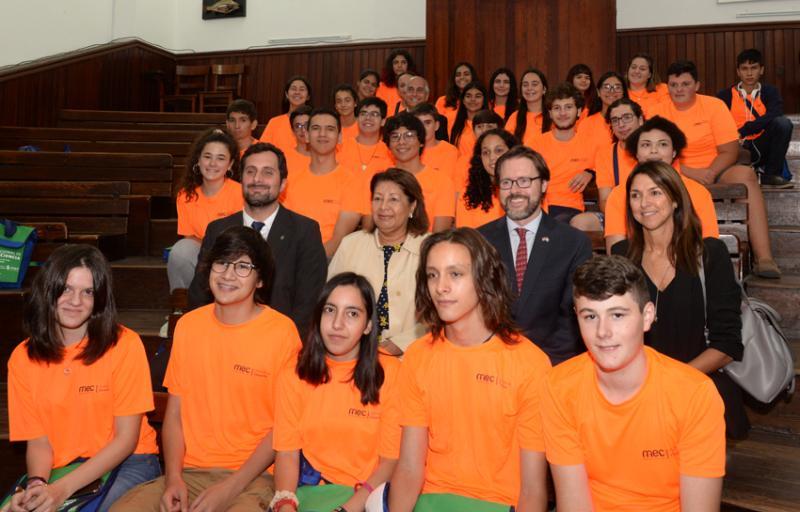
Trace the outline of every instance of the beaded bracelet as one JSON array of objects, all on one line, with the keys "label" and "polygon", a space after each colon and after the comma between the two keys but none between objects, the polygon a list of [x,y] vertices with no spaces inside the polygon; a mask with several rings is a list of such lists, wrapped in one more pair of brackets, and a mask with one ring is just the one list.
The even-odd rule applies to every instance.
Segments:
[{"label": "beaded bracelet", "polygon": [[357,482],[354,486],[354,492],[358,492],[362,487],[367,490],[370,495],[374,490],[374,488],[366,481],[360,481],[362,482]]}]

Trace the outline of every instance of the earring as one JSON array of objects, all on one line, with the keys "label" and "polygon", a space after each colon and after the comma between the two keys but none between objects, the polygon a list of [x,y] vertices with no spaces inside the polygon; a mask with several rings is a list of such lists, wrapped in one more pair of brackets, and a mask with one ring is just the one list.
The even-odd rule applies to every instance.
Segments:
[{"label": "earring", "polygon": [[193,173],[200,173],[199,164],[195,163],[192,168]]},{"label": "earring", "polygon": [[676,202],[672,202],[674,203],[672,204],[674,209],[677,209],[678,206]]},{"label": "earring", "polygon": [[409,215],[409,219],[413,219],[413,213],[412,211]]}]

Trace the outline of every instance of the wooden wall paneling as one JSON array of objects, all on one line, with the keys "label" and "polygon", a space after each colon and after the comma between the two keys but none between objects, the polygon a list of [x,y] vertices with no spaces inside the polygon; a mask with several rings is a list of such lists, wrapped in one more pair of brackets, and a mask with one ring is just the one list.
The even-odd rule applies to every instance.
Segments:
[{"label": "wooden wall paneling", "polygon": [[158,105],[157,83],[148,78],[149,73],[159,70],[169,77],[174,74],[174,58],[171,54],[141,42],[133,41],[124,43],[112,43],[100,46],[91,50],[74,52],[62,57],[42,61],[25,66],[5,69],[0,74],[0,125],[55,126],[58,111],[63,108],[137,110],[156,110]]},{"label": "wooden wall paneling", "polygon": [[701,81],[701,92],[714,95],[719,90],[736,82],[735,67],[736,55],[745,48],[755,47],[762,51],[765,61],[765,82],[775,85],[783,95],[785,111],[789,113],[800,113],[800,22],[791,22],[675,27],[648,29],[622,30],[617,32],[617,68],[623,71],[631,56],[642,51],[650,53],[654,58],[657,71],[662,77],[668,65],[678,59],[694,60],[699,70]]},{"label": "wooden wall paneling", "polygon": [[518,74],[530,66],[540,67],[545,73],[550,83],[556,83],[564,79],[570,66],[579,62],[585,62],[599,74],[613,67],[616,41],[615,32],[616,0],[573,0],[567,3],[553,0],[427,0],[426,71],[436,96],[444,93],[452,67],[459,61],[466,60],[474,64],[480,78],[486,82],[493,70],[501,66],[509,66]]}]

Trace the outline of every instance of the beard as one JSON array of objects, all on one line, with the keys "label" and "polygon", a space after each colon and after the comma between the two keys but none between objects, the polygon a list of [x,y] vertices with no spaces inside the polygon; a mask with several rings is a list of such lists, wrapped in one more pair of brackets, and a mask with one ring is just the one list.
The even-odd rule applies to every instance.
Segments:
[{"label": "beard", "polygon": [[247,205],[254,208],[260,208],[268,206],[274,203],[278,198],[278,194],[273,192],[271,188],[264,193],[253,193],[250,187],[245,187],[244,192],[244,200]]},{"label": "beard", "polygon": [[[534,198],[525,195],[511,194],[501,203],[505,211],[508,218],[515,221],[523,220],[531,216],[539,209],[541,201],[541,196]],[[527,199],[527,204],[517,209],[511,209],[511,201],[518,198]]]}]

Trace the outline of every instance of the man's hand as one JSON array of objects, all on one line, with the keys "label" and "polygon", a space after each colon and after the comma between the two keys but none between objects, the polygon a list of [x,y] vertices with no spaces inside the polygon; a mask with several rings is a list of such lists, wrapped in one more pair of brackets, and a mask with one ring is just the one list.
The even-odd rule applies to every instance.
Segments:
[{"label": "man's hand", "polygon": [[229,478],[207,488],[191,503],[190,512],[214,512],[227,510],[238,494],[232,487]]},{"label": "man's hand", "polygon": [[577,193],[582,192],[592,179],[593,178],[593,174],[587,171],[583,171],[575,176],[569,183],[569,187],[571,191]]},{"label": "man's hand", "polygon": [[160,512],[187,512],[189,508],[188,499],[188,491],[185,483],[180,476],[174,479],[167,478],[165,490],[161,498],[160,507]]}]

